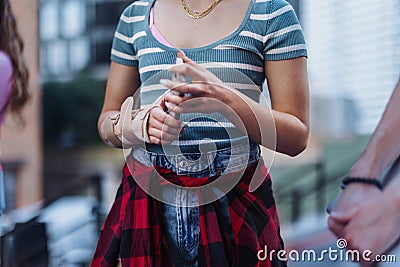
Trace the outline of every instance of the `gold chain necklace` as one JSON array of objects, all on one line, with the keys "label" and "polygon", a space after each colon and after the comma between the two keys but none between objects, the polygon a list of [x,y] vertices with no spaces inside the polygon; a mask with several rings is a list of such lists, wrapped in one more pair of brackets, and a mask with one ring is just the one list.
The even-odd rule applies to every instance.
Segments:
[{"label": "gold chain necklace", "polygon": [[222,0],[216,0],[205,9],[206,10],[200,11],[190,10],[185,0],[181,0],[183,7],[186,12],[186,14],[190,17],[194,19],[198,19],[203,17],[210,13],[221,1]]}]

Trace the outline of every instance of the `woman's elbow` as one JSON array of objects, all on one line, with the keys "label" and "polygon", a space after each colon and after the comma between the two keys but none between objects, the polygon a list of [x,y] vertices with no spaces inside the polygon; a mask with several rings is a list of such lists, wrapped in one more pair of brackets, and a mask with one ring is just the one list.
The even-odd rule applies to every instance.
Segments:
[{"label": "woman's elbow", "polygon": [[299,143],[289,151],[288,155],[292,157],[298,156],[300,154],[307,148],[308,140],[307,138],[304,142]]},{"label": "woman's elbow", "polygon": [[304,125],[304,128],[300,131],[297,134],[296,138],[291,138],[292,141],[291,141],[285,154],[286,154],[291,157],[294,157],[299,155],[300,154],[307,148],[309,136],[309,131],[308,127]]}]

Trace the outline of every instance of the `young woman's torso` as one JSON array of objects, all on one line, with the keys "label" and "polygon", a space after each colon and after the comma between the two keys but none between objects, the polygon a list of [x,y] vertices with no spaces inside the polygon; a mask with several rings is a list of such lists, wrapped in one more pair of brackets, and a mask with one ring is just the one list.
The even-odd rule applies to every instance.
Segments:
[{"label": "young woman's torso", "polygon": [[[264,64],[266,60],[279,60],[306,55],[304,39],[293,10],[287,2],[282,0],[223,0],[206,17],[199,19],[193,19],[188,17],[179,0],[143,0],[133,2],[123,13],[114,39],[111,60],[121,64],[138,67],[141,82],[140,99],[142,108],[149,107],[166,89],[158,83],[160,79],[169,79],[171,74],[167,71],[175,62],[177,48],[181,49],[189,58],[205,67],[219,78],[227,85],[240,91],[257,101],[265,78]],[[201,118],[193,121],[194,114],[182,114],[181,120],[185,122],[192,122],[180,137],[179,145],[184,153],[197,153],[199,144],[209,139],[210,144],[216,144],[218,149],[228,148],[233,143],[241,143],[248,138],[221,114],[213,114],[209,119]],[[154,11],[154,23],[160,33],[172,45],[166,45],[154,36],[150,27],[150,16],[152,7]],[[191,7],[190,2],[189,6],[193,9],[203,10],[203,7]],[[154,152],[159,152],[158,147],[150,150]],[[215,127],[208,127],[212,121]],[[285,37],[290,34],[290,38]]]}]

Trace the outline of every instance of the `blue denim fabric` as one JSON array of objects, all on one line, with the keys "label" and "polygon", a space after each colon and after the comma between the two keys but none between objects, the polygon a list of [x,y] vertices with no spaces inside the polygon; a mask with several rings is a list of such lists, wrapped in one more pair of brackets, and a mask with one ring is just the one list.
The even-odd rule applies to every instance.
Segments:
[{"label": "blue denim fabric", "polygon": [[[241,144],[226,149],[204,153],[183,154],[168,156],[147,151],[142,148],[135,148],[132,153],[136,160],[147,166],[160,166],[171,170],[179,175],[190,176],[196,178],[217,176],[223,173],[227,173],[239,171],[258,161],[260,156],[260,147],[256,144],[251,142],[248,144]],[[187,190],[173,187],[163,190],[163,197],[168,200],[168,203],[176,203],[173,205],[163,203],[162,207],[168,250],[171,258],[177,267],[187,267],[198,266],[197,256],[200,233],[198,199],[194,192]],[[225,206],[227,211],[229,203],[225,196],[218,200]],[[229,212],[225,215],[229,218]]]}]

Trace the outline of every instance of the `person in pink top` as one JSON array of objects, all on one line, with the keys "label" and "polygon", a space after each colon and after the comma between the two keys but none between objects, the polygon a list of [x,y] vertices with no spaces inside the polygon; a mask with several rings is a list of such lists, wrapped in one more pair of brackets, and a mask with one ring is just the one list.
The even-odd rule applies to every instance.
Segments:
[{"label": "person in pink top", "polygon": [[[18,33],[15,18],[11,10],[10,1],[8,0],[1,0],[0,3],[0,128],[4,121],[5,115],[8,112],[12,113],[19,122],[23,120],[20,112],[29,99],[28,86],[28,71],[22,54],[23,46],[23,42]],[[0,215],[5,207],[3,171],[0,163]]]}]

